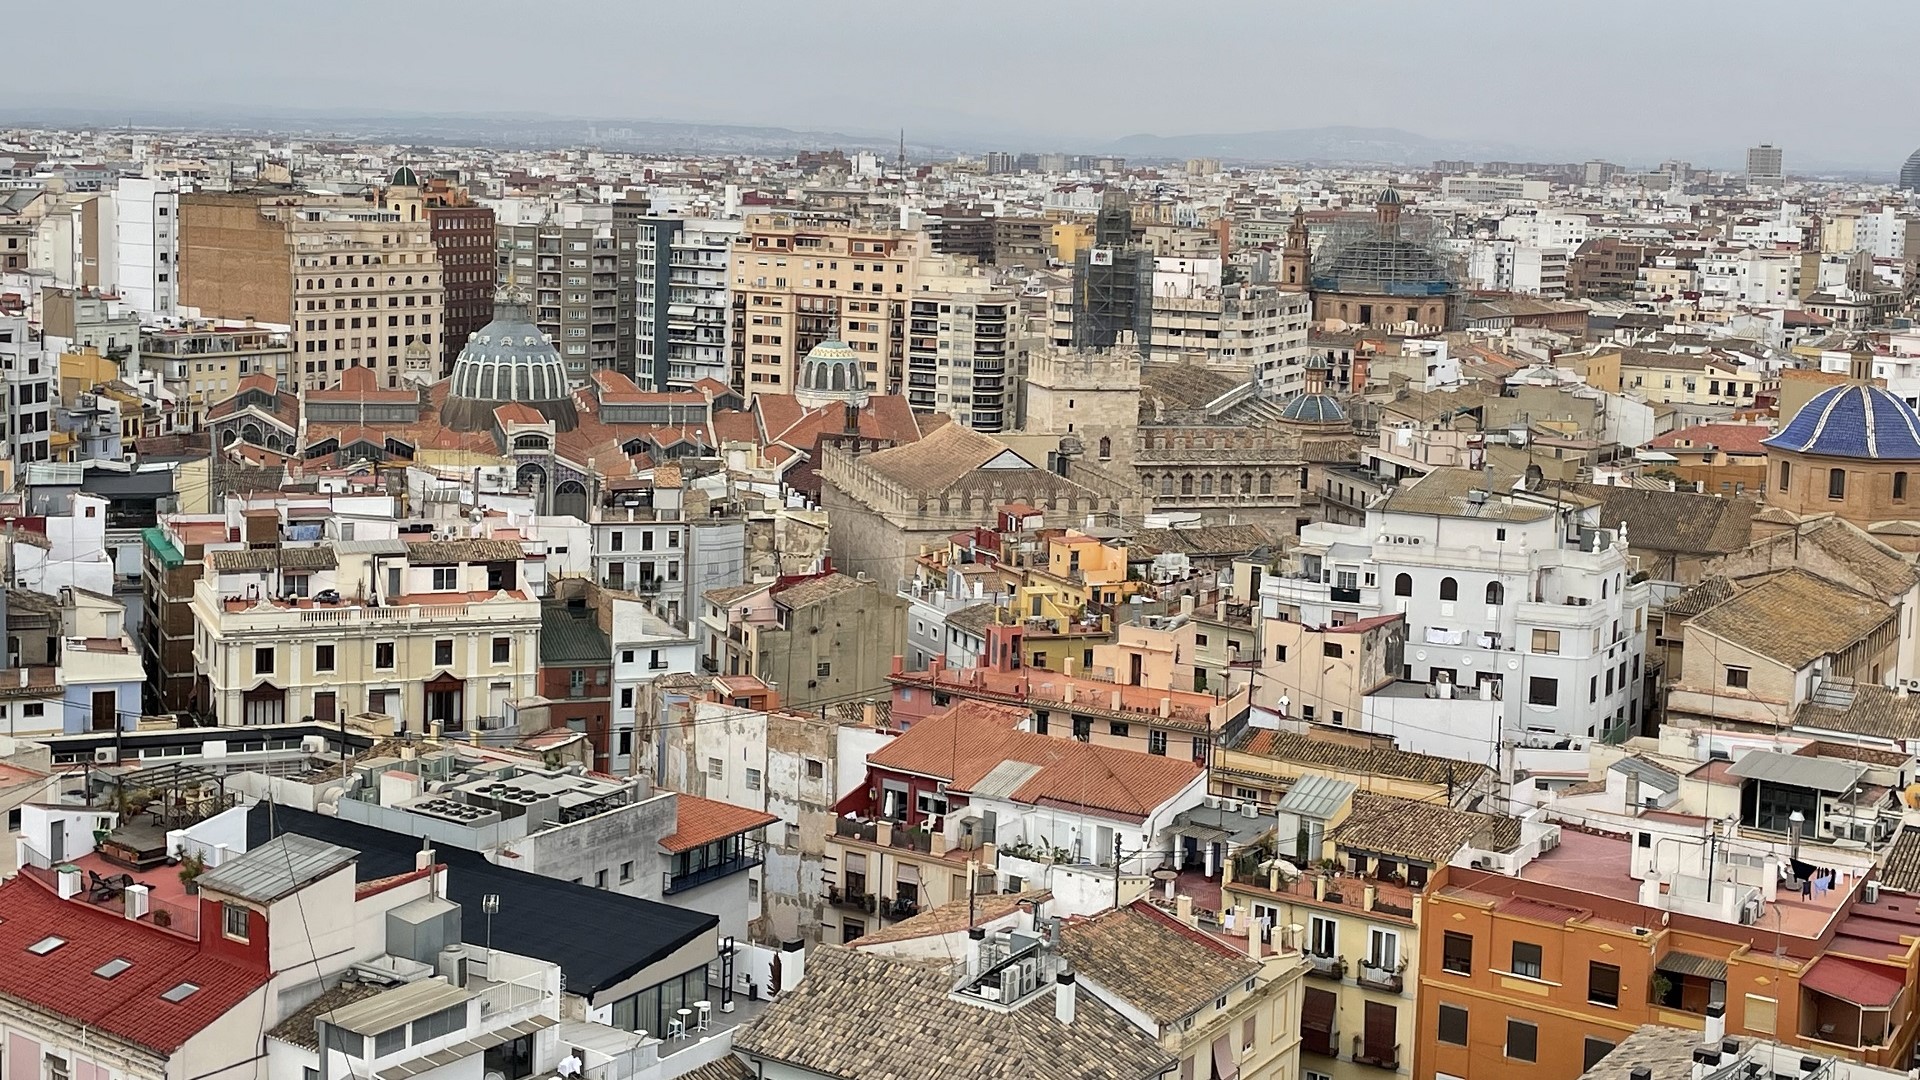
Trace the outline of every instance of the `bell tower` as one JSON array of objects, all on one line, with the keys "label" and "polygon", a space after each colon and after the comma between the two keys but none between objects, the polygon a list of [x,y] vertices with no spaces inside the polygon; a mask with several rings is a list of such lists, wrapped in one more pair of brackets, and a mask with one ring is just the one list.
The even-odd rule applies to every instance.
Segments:
[{"label": "bell tower", "polygon": [[1289,288],[1306,290],[1310,284],[1310,250],[1308,233],[1303,209],[1297,206],[1286,234],[1282,257],[1282,283]]}]

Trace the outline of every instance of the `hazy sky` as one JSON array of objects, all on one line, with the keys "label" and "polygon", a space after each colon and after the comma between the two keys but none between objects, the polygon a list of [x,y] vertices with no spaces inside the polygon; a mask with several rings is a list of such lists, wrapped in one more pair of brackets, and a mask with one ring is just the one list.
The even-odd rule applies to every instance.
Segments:
[{"label": "hazy sky", "polygon": [[514,112],[758,124],[865,133],[904,127],[921,138],[999,136],[1014,150],[1067,140],[1084,146],[1121,135],[1233,132],[1343,125],[1395,127],[1434,137],[1505,143],[1575,156],[1716,158],[1762,140],[1786,146],[1789,169],[1818,163],[1894,166],[1920,142],[1920,97],[1910,68],[1920,33],[1920,0],[1616,0],[1578,4],[1563,0],[1243,0],[890,0],[517,0],[411,3],[392,0],[91,0],[80,7],[40,3],[9,14],[10,36],[39,20],[41,37],[9,52],[0,106],[218,106],[423,112]]}]

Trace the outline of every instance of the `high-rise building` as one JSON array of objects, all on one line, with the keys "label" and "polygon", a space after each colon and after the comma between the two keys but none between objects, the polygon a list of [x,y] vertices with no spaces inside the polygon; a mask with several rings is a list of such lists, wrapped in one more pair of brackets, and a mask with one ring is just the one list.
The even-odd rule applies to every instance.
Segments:
[{"label": "high-rise building", "polygon": [[1899,173],[1898,188],[1913,192],[1920,192],[1920,150],[1915,150],[1904,163]]},{"label": "high-rise building", "polygon": [[704,378],[730,385],[736,382],[731,361],[732,308],[728,280],[731,250],[743,227],[739,220],[662,217],[632,217],[634,236],[634,303],[638,384],[656,390],[685,389]]},{"label": "high-rise building", "polygon": [[4,382],[8,409],[0,452],[16,464],[50,460],[50,432],[57,374],[57,360],[46,355],[41,343],[31,332],[28,320],[24,315],[0,316],[0,382]]},{"label": "high-rise building", "polygon": [[83,259],[92,257],[96,275],[92,283],[117,294],[145,318],[168,318],[176,315],[178,294],[179,200],[177,181],[128,176],[94,201],[92,227],[83,231]]},{"label": "high-rise building", "polygon": [[1749,183],[1759,185],[1777,185],[1783,178],[1783,150],[1768,143],[1748,149],[1746,157],[1746,171]]},{"label": "high-rise building", "polygon": [[318,389],[337,385],[347,367],[372,368],[387,387],[427,376],[435,364],[444,311],[442,269],[428,223],[360,197],[312,194],[288,187],[227,192],[198,192],[180,195],[179,301],[206,316],[288,326],[295,359],[288,380],[299,387]]},{"label": "high-rise building", "polygon": [[497,287],[523,290],[531,297],[534,323],[560,350],[570,382],[583,385],[594,370],[608,368],[634,376],[636,330],[633,306],[635,263],[633,226],[615,223],[604,207],[566,207],[562,218],[535,225],[501,225],[496,228]]},{"label": "high-rise building", "polygon": [[945,413],[961,424],[987,433],[1009,430],[1015,425],[1014,386],[1021,376],[1021,323],[1018,317],[1018,298],[1011,290],[991,287],[985,278],[946,279],[910,298],[906,391],[914,411]]},{"label": "high-rise building", "polygon": [[475,204],[465,189],[438,178],[420,179],[410,167],[401,167],[386,194],[387,206],[416,220],[422,217],[431,225],[432,240],[443,267],[444,311],[436,376],[444,376],[472,333],[484,326],[492,317],[495,282],[495,226],[493,209]]},{"label": "high-rise building", "polygon": [[915,264],[926,243],[923,234],[890,228],[856,226],[840,221],[777,213],[750,215],[732,254],[730,285],[734,294],[734,369],[742,374],[745,394],[791,394],[798,363],[815,346],[827,340],[841,340],[859,356],[870,391],[894,394],[904,381],[906,303],[915,289]]}]

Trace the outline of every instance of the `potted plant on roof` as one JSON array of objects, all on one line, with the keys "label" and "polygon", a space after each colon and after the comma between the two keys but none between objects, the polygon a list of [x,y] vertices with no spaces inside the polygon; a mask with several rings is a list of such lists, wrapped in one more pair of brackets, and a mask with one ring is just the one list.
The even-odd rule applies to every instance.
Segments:
[{"label": "potted plant on roof", "polygon": [[182,855],[179,861],[178,875],[188,895],[198,895],[198,879],[206,869],[204,859],[197,854],[189,853]]}]

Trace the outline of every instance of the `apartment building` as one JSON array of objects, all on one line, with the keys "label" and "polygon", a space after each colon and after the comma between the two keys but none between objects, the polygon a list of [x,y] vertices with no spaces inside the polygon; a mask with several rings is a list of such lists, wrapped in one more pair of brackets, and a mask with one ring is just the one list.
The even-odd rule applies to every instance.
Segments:
[{"label": "apartment building", "polygon": [[700,630],[707,645],[701,661],[708,671],[729,675],[751,675],[778,689],[783,701],[795,708],[865,696],[884,697],[895,645],[905,638],[907,601],[863,574],[856,577],[829,570],[822,573],[708,592]]},{"label": "apartment building", "polygon": [[[1195,364],[1231,375],[1259,374],[1262,383],[1290,383],[1287,389],[1298,391],[1298,369],[1306,354],[1312,300],[1306,292],[1259,284],[1223,284],[1223,264],[1220,258],[1152,257],[1149,279],[1131,302],[1135,310],[1126,316],[1136,328],[1136,345],[1144,359]],[[1087,299],[1068,289],[1055,291],[1051,299],[1050,340],[1055,350],[1068,351],[1075,345],[1075,321],[1099,317]]]},{"label": "apartment building", "polygon": [[1018,299],[1010,290],[989,287],[984,279],[958,280],[951,277],[934,286],[935,291],[913,293],[909,305],[906,393],[914,411],[947,414],[957,423],[981,431],[996,433],[1008,430],[1016,423],[1018,387],[1024,367]]},{"label": "apartment building", "polygon": [[438,374],[450,374],[454,361],[472,334],[486,325],[493,316],[496,281],[496,247],[494,211],[489,207],[474,204],[463,189],[435,182],[423,192],[424,211],[443,268],[444,294],[444,324],[440,337]]},{"label": "apartment building", "polygon": [[384,715],[412,731],[502,727],[509,703],[536,694],[541,607],[527,590],[523,551],[517,541],[470,538],[405,542],[396,538],[345,540],[301,546],[284,545],[209,552],[192,598],[199,705],[225,726],[271,724],[307,716],[320,720],[363,712]]},{"label": "apartment building", "polygon": [[1730,408],[1751,404],[1756,390],[1765,384],[1763,378],[1732,357],[1711,353],[1660,353],[1626,348],[1620,359],[1621,388],[1655,403]]},{"label": "apartment building", "polygon": [[889,228],[870,228],[794,214],[750,214],[731,258],[730,283],[734,296],[734,368],[745,376],[740,388],[746,394],[793,394],[800,363],[815,346],[830,340],[843,341],[858,356],[870,393],[896,393],[905,382],[907,303],[917,290],[916,265],[925,241],[922,234]]},{"label": "apartment building", "polygon": [[634,230],[634,310],[636,322],[636,383],[656,391],[687,390],[705,378],[735,388],[741,383],[734,368],[732,334],[735,322],[729,283],[732,248],[742,229],[741,221],[633,215],[625,219]]},{"label": "apartment building", "polygon": [[4,436],[4,453],[16,466],[51,459],[52,411],[58,399],[56,391],[57,362],[46,354],[42,342],[25,315],[0,315],[0,379],[6,386],[6,417],[0,423],[0,436]]},{"label": "apartment building", "polygon": [[587,214],[602,207],[568,207],[569,213],[535,224],[500,224],[496,226],[496,289],[520,291],[531,300],[532,321],[560,352],[568,379],[573,386],[583,385],[595,370],[612,369],[630,377],[635,373],[636,335],[634,308],[636,269],[634,228]]},{"label": "apartment building", "polygon": [[431,370],[438,361],[444,297],[442,267],[429,223],[357,198],[274,191],[198,192],[180,196],[180,302],[212,318],[286,325],[295,359],[288,383],[299,388],[322,389],[337,385],[345,369],[354,366],[372,368],[386,386],[397,387],[408,370]]},{"label": "apartment building", "polygon": [[94,248],[95,279],[89,283],[117,294],[145,319],[168,318],[176,315],[179,295],[180,193],[177,179],[123,176],[111,190],[102,192],[92,203],[93,227],[83,230],[83,248]]},{"label": "apartment building", "polygon": [[[1361,650],[1369,621],[1396,614],[1405,617],[1405,639],[1389,634],[1379,640],[1379,661],[1361,661],[1356,668],[1362,716],[1343,715],[1338,725],[1392,735],[1402,748],[1487,763],[1498,747],[1520,740],[1621,739],[1640,730],[1648,586],[1628,580],[1633,572],[1627,537],[1598,521],[1598,503],[1567,494],[1515,490],[1478,469],[1444,468],[1404,486],[1367,513],[1365,526],[1308,525],[1284,572],[1265,579],[1260,587],[1263,619],[1321,628],[1321,637],[1298,642],[1306,651]],[[1265,655],[1256,705],[1278,712],[1320,699],[1323,659],[1295,650]],[[1310,722],[1333,725],[1333,716],[1316,714]],[[1374,685],[1397,669],[1399,682]]]},{"label": "apartment building", "polygon": [[253,374],[268,374],[280,387],[290,389],[300,384],[289,333],[252,326],[225,326],[215,323],[194,323],[178,327],[143,331],[141,349],[174,397],[171,424],[173,431],[198,432],[205,428],[209,408],[236,395],[242,380]]}]

